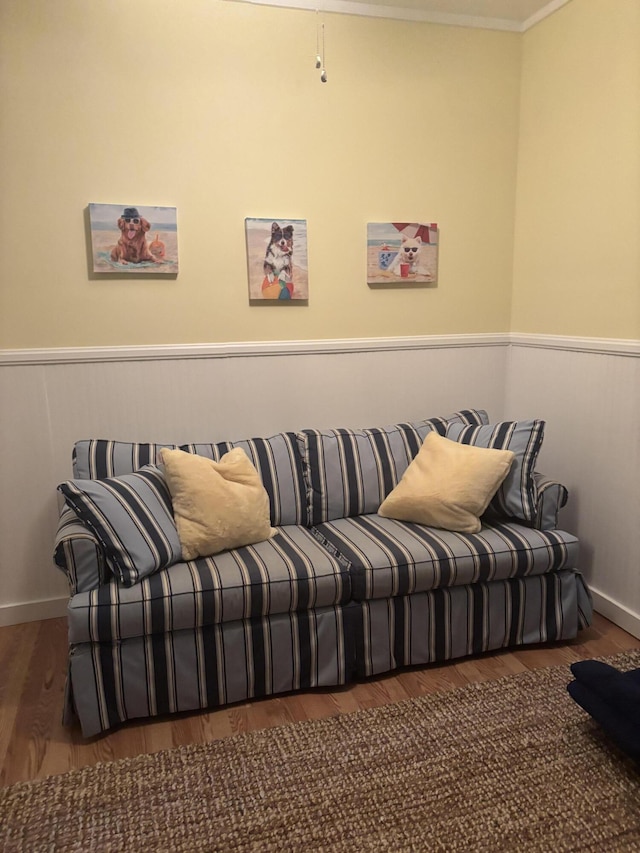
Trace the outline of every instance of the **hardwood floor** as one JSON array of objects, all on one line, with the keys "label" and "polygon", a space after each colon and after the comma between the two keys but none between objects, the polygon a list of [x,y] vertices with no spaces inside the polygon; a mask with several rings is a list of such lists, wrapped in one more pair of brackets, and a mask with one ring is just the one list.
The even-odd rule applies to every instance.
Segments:
[{"label": "hardwood floor", "polygon": [[585,658],[605,656],[640,647],[639,640],[596,613],[593,625],[575,640],[560,644],[526,647],[407,670],[335,690],[319,690],[253,701],[211,711],[129,723],[104,736],[84,740],[77,725],[66,729],[61,723],[66,666],[66,619],[55,619],[0,628],[0,786],[35,779],[104,761],[109,761],[302,720],[332,716],[491,679],[525,670],[570,663]]}]

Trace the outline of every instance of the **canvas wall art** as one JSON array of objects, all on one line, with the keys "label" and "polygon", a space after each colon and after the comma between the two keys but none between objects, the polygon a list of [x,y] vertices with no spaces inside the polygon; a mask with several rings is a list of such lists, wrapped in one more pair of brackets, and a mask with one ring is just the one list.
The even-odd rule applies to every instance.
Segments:
[{"label": "canvas wall art", "polygon": [[276,302],[307,301],[309,296],[309,284],[307,250],[307,220],[272,218],[245,218],[245,224],[249,289],[249,300],[254,301],[269,301]]},{"label": "canvas wall art", "polygon": [[369,223],[367,227],[367,280],[369,284],[437,284],[438,254],[438,227],[436,223],[423,224],[419,223],[390,222],[386,223]]},{"label": "canvas wall art", "polygon": [[93,204],[89,204],[89,213],[93,262],[93,273],[141,273],[162,275],[178,273],[177,215],[175,207],[167,207],[136,205]]}]

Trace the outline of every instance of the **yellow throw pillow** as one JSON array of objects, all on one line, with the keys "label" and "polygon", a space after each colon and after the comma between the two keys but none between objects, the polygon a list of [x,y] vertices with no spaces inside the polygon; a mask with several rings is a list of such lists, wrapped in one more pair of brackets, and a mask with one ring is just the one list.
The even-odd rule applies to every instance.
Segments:
[{"label": "yellow throw pillow", "polygon": [[378,512],[382,516],[465,533],[475,533],[481,529],[480,516],[484,513],[491,499],[507,475],[516,455],[511,451],[482,448],[459,443],[442,437],[437,432],[429,432],[421,448],[396,487],[381,504]]},{"label": "yellow throw pillow", "polygon": [[243,449],[234,447],[217,462],[204,457],[182,451],[164,448],[162,452],[166,480],[172,498],[174,517],[185,561],[268,539],[275,533],[270,524],[270,509],[269,498],[259,475]]}]

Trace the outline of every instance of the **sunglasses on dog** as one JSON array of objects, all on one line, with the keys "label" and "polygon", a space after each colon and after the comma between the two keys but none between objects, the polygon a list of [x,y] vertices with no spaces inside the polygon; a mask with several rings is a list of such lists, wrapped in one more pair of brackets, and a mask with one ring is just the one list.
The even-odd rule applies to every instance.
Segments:
[{"label": "sunglasses on dog", "polygon": [[133,218],[131,217],[124,217],[124,221],[127,223],[133,222],[135,224],[139,224],[140,220],[138,217]]},{"label": "sunglasses on dog", "polygon": [[403,249],[405,253],[408,253],[416,251],[416,249],[412,247],[404,247]]}]

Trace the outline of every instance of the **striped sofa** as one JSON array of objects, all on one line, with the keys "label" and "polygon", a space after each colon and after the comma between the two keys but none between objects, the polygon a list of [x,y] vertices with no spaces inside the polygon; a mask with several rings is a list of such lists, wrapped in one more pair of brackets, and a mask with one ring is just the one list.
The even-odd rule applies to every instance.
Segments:
[{"label": "striped sofa", "polygon": [[[491,424],[485,411],[466,410],[450,416],[371,429],[308,430],[234,442],[181,445],[181,449],[217,460],[232,447],[243,447],[256,467],[270,496],[273,539],[185,563],[167,546],[173,524],[163,489],[159,450],[173,445],[97,440],[78,441],[73,450],[73,479],[58,487],[65,497],[55,543],[55,562],[69,580],[69,664],[64,721],[79,719],[84,737],[93,736],[129,719],[196,710],[289,691],[340,685],[409,665],[424,664],[511,646],[572,638],[591,621],[590,595],[577,569],[578,543],[574,536],[557,528],[558,511],[567,499],[566,488],[534,471],[545,424],[537,420]],[[430,430],[459,442],[514,450],[516,462],[492,501],[478,534],[460,534],[378,516],[379,504],[397,484]],[[102,501],[99,517],[86,511],[87,501]]]}]

